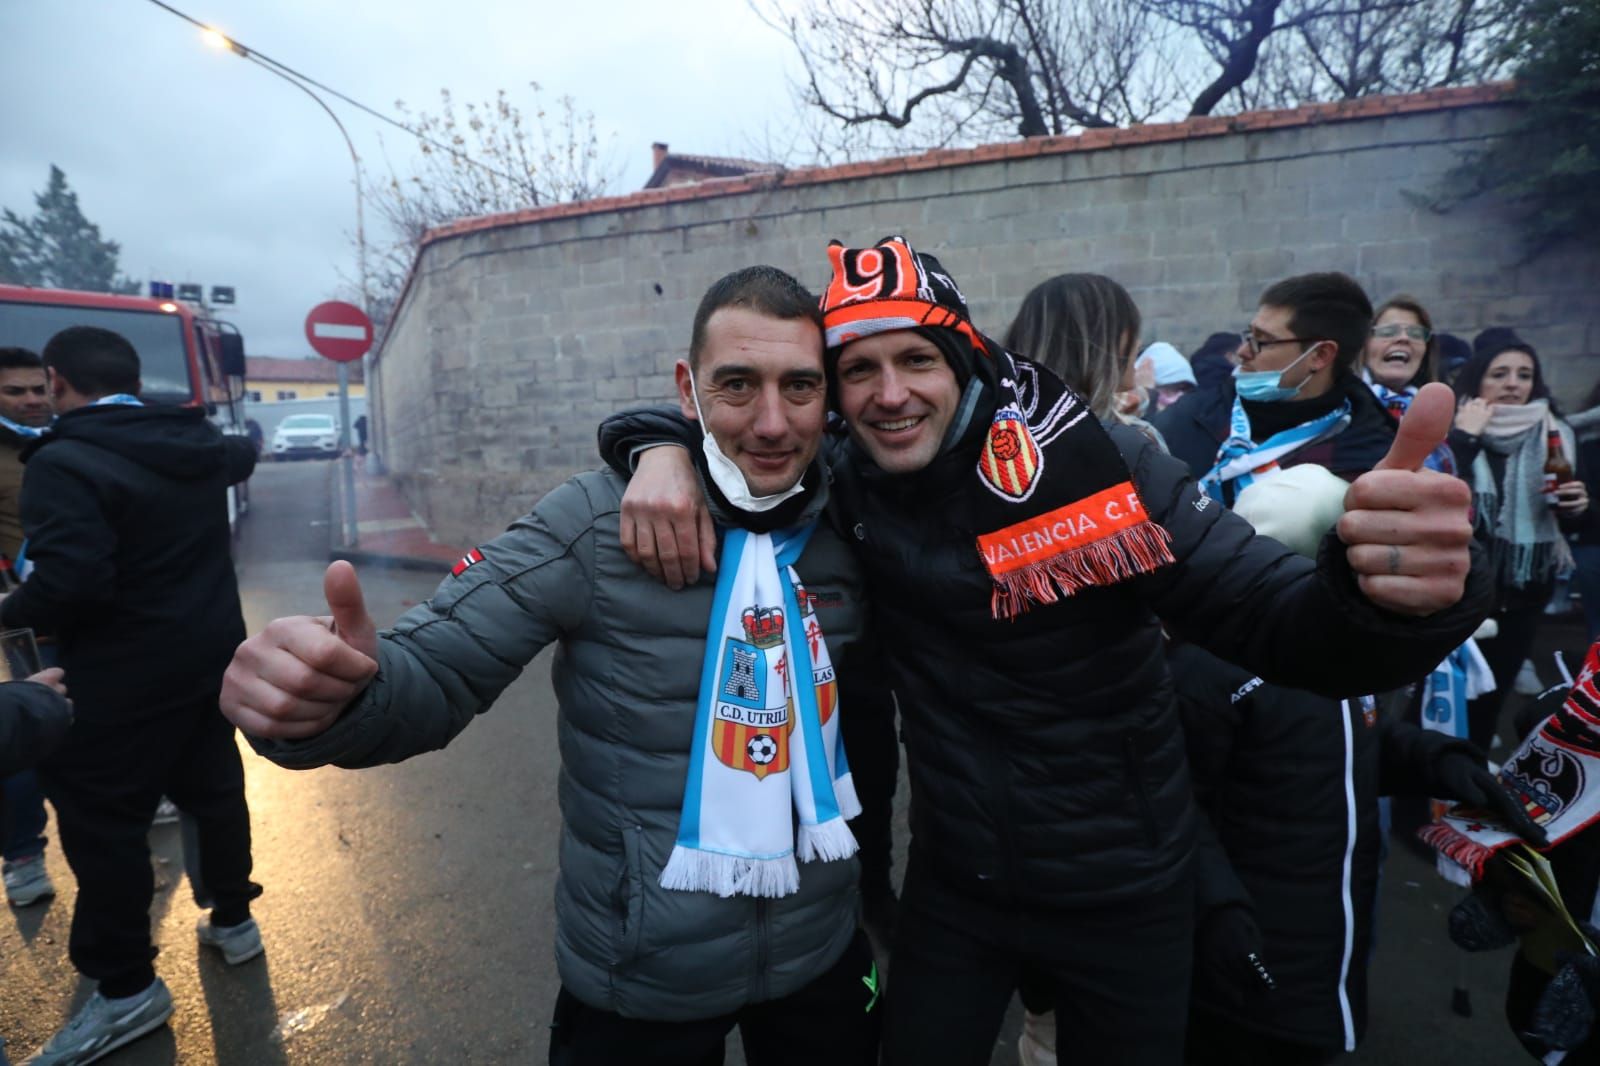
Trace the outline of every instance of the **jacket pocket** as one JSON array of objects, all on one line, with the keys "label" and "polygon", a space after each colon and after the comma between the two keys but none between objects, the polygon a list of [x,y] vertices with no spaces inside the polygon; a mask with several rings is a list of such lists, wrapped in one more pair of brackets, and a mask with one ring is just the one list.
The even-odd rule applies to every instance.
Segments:
[{"label": "jacket pocket", "polygon": [[617,921],[616,938],[618,966],[631,965],[638,957],[642,933],[644,898],[643,872],[641,854],[643,826],[632,825],[623,827],[621,834],[624,862],[614,902]]},{"label": "jacket pocket", "polygon": [[1159,834],[1152,803],[1142,770],[1142,765],[1137,736],[1131,732],[1124,737],[1124,755],[1129,789],[1135,798],[1147,845],[1154,850],[1159,844]]}]

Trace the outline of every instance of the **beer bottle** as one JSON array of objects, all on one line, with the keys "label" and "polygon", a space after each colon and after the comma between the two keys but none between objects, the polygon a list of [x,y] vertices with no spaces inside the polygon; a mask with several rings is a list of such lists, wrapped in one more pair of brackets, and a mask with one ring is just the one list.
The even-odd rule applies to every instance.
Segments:
[{"label": "beer bottle", "polygon": [[1569,482],[1573,479],[1573,468],[1565,457],[1560,433],[1552,427],[1547,436],[1547,457],[1543,474],[1543,491],[1550,506],[1556,506],[1559,502],[1556,491],[1558,485]]}]

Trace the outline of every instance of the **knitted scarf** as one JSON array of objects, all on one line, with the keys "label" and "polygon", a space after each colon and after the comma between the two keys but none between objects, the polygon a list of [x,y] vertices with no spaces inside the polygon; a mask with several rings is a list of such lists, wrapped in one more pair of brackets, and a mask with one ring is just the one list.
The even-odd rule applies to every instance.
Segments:
[{"label": "knitted scarf", "polygon": [[[1541,723],[1502,766],[1499,776],[1501,783],[1521,800],[1530,817],[1546,831],[1551,848],[1600,821],[1600,687],[1596,687],[1600,663],[1600,642],[1590,648],[1585,663],[1561,709]],[[1497,852],[1521,841],[1488,812],[1457,806],[1437,823],[1418,832],[1421,838],[1479,878],[1488,860]]]},{"label": "knitted scarf", "polygon": [[1174,562],[1167,532],[1151,519],[1116,446],[1085,402],[1048,371],[1008,352],[975,330],[960,290],[935,257],[914,251],[902,236],[890,236],[870,248],[848,249],[835,240],[828,249],[833,275],[822,302],[830,367],[844,344],[875,333],[922,328],[947,333],[940,350],[964,352],[970,366],[952,366],[958,376],[977,376],[988,386],[994,407],[978,450],[962,514],[951,518],[981,532],[975,544],[993,583],[991,610],[994,618],[1015,618],[1036,604],[1050,604],[1088,587],[1115,584]]},{"label": "knitted scarf", "polygon": [[[1370,373],[1364,369],[1362,373],[1363,379],[1391,417],[1399,421],[1408,410],[1418,391],[1418,387],[1409,385],[1401,390],[1393,390],[1371,378]],[[1455,476],[1459,476],[1454,454],[1447,443],[1441,442],[1424,461],[1425,468]]]},{"label": "knitted scarf", "polygon": [[839,731],[837,683],[813,602],[793,570],[815,524],[770,534],[731,529],[724,538],[708,631],[689,767],[676,843],[659,880],[664,889],[779,898],[799,890],[797,861],[845,859],[856,851],[856,842],[844,821],[860,813]]},{"label": "knitted scarf", "polygon": [[9,430],[20,438],[27,440],[37,439],[47,432],[49,427],[34,427],[24,425],[4,416],[0,416],[0,426]]},{"label": "knitted scarf", "polygon": [[1350,424],[1352,417],[1350,401],[1346,400],[1326,414],[1280,432],[1259,443],[1253,439],[1250,420],[1240,397],[1236,393],[1232,406],[1229,436],[1219,448],[1215,465],[1200,480],[1200,487],[1207,495],[1224,505],[1255,480],[1257,475],[1277,469],[1278,460],[1300,449],[1340,433]]},{"label": "knitted scarf", "polygon": [[[1560,571],[1573,566],[1571,553],[1560,530],[1547,495],[1543,491],[1543,469],[1547,459],[1547,438],[1551,427],[1560,433],[1563,450],[1570,463],[1575,460],[1576,448],[1572,431],[1550,415],[1548,401],[1540,399],[1521,405],[1494,405],[1490,422],[1480,436],[1481,449],[1472,466],[1475,526],[1488,542],[1490,560],[1500,585],[1519,588],[1548,582]],[[1506,457],[1503,476],[1497,483],[1488,456],[1489,451]]]}]

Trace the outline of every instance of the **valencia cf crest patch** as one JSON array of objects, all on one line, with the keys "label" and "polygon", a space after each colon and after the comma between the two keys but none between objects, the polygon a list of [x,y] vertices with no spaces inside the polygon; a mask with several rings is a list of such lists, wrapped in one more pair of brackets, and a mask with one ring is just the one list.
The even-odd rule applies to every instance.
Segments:
[{"label": "valencia cf crest patch", "polygon": [[979,456],[978,470],[984,484],[1008,501],[1027,500],[1042,473],[1043,457],[1020,411],[1015,407],[1004,407],[997,411]]},{"label": "valencia cf crest patch", "polygon": [[458,577],[472,566],[483,561],[484,557],[479,549],[473,548],[452,567],[452,576]]}]

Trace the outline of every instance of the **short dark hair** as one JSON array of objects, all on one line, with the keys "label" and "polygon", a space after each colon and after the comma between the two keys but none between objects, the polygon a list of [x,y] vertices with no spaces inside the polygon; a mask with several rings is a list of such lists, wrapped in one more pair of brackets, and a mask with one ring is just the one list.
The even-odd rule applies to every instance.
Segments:
[{"label": "short dark hair", "polygon": [[0,347],[0,371],[19,369],[41,369],[43,364],[39,355],[31,350],[19,347]]},{"label": "short dark hair", "polygon": [[86,396],[98,397],[121,393],[137,393],[140,385],[140,360],[131,343],[118,333],[97,327],[75,326],[57,332],[45,345],[42,355],[42,364],[62,377],[72,388]]},{"label": "short dark hair", "polygon": [[1337,369],[1349,372],[1359,363],[1373,320],[1373,310],[1369,299],[1359,284],[1350,276],[1337,272],[1319,272],[1291,277],[1275,283],[1263,292],[1259,302],[1263,306],[1282,307],[1291,310],[1289,325],[1295,337],[1311,340],[1331,340],[1338,348]]},{"label": "short dark hair", "polygon": [[699,357],[705,341],[706,324],[715,311],[729,307],[740,307],[771,317],[786,320],[806,318],[822,330],[822,316],[819,298],[788,273],[771,266],[759,265],[737,270],[722,277],[707,289],[694,315],[689,352],[690,368],[698,369]]},{"label": "short dark hair", "polygon": [[1102,421],[1115,417],[1115,398],[1131,355],[1127,348],[1137,346],[1141,325],[1140,311],[1126,289],[1108,276],[1086,273],[1056,275],[1033,288],[1024,299],[1003,341],[1007,349],[1048,367],[1088,401],[1090,408]]}]

